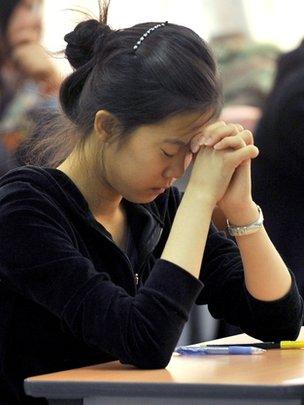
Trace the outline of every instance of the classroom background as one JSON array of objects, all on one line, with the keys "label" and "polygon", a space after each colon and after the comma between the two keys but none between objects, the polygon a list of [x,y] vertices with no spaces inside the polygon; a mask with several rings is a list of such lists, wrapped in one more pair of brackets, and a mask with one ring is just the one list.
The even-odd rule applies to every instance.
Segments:
[{"label": "classroom background", "polygon": [[[219,67],[223,83],[223,89],[225,100],[221,117],[228,122],[238,122],[255,132],[264,110],[267,99],[275,82],[278,57],[298,47],[302,48],[304,4],[303,0],[221,0],[188,0],[187,2],[179,0],[112,0],[108,19],[111,28],[116,29],[146,21],[167,21],[184,25],[190,27],[210,43],[219,62]],[[44,0],[42,7],[43,25],[42,45],[55,65],[61,80],[72,70],[60,52],[65,46],[63,38],[76,24],[88,16],[98,17],[98,0]],[[206,308],[195,308],[181,338],[180,343],[187,343],[205,340],[239,332],[212,319]],[[0,163],[11,158],[8,168],[24,163],[18,154],[19,148],[26,136],[24,128],[11,128],[10,125],[17,122],[16,117],[18,110],[13,110],[6,121],[0,116]],[[189,175],[189,169],[183,178],[175,183],[181,190],[185,189]],[[56,93],[49,100],[51,107],[56,108]],[[219,217],[216,225],[224,227]]]}]

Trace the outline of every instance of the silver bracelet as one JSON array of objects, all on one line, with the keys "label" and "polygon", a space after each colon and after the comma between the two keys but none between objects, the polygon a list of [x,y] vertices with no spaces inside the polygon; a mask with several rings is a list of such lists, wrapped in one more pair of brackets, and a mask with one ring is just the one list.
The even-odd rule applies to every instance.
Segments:
[{"label": "silver bracelet", "polygon": [[257,204],[257,209],[259,214],[259,218],[255,221],[249,224],[242,226],[236,226],[229,223],[228,218],[227,221],[227,227],[228,233],[232,236],[239,236],[248,235],[256,232],[262,228],[263,226],[264,219],[263,214],[261,209]]}]

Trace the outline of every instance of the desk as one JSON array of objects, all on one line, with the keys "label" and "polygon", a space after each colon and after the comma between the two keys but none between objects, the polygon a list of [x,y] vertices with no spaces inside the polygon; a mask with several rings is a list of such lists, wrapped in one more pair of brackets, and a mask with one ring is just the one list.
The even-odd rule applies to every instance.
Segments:
[{"label": "desk", "polygon": [[[204,404],[212,405],[243,404],[249,405],[258,404],[304,404],[304,350],[288,350],[272,349],[261,355],[220,355],[210,355],[202,357],[185,357],[174,354],[166,369],[158,370],[139,370],[131,366],[122,365],[118,362],[111,362],[98,365],[33,377],[25,379],[25,390],[30,395],[47,397],[51,405],[111,405],[174,405],[189,404],[193,405]],[[235,336],[214,341],[218,343],[247,342],[257,341],[243,333]],[[302,328],[299,338],[304,340],[304,328]]]}]

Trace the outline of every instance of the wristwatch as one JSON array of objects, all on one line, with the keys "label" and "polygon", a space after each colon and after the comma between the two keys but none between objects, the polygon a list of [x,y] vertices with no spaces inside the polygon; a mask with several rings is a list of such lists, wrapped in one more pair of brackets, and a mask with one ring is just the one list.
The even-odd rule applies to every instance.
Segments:
[{"label": "wristwatch", "polygon": [[249,224],[241,226],[236,226],[229,223],[228,218],[227,221],[227,227],[228,233],[232,236],[239,236],[248,235],[256,232],[262,228],[263,226],[264,219],[263,214],[261,209],[257,204],[257,209],[259,214],[259,218],[255,221]]}]

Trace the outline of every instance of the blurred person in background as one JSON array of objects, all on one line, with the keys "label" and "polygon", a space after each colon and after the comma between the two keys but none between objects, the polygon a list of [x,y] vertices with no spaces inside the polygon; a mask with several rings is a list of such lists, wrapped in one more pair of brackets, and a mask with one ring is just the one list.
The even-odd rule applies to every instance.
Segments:
[{"label": "blurred person in background", "polygon": [[42,27],[42,0],[0,0],[0,157],[0,175],[17,165],[15,153],[22,141],[26,138],[29,112],[39,106],[56,106],[56,98],[60,82],[60,78],[49,56],[40,43]]},{"label": "blurred person in background", "polygon": [[213,0],[208,3],[210,11],[208,9],[212,23],[210,44],[214,51],[218,60],[219,67],[223,84],[224,101],[224,108],[222,112],[222,119],[231,122],[236,122],[253,131],[263,106],[272,84],[276,58],[280,50],[274,45],[258,41],[253,37],[247,14],[244,0]]},{"label": "blurred person in background", "polygon": [[304,255],[304,125],[304,40],[297,48],[280,56],[278,60],[276,77],[273,88],[269,96],[255,134],[255,141],[261,152],[252,169],[253,183],[253,194],[256,201],[263,206],[266,216],[265,222],[272,240],[286,262],[294,271],[302,296],[304,296],[304,275],[303,271]]},{"label": "blurred person in background", "polygon": [[264,105],[272,85],[275,72],[275,65],[276,59],[280,52],[278,47],[272,44],[258,42],[254,40],[246,33],[235,30],[227,33],[214,35],[210,41],[212,47],[218,60],[221,76],[223,83],[223,90],[225,102],[225,106],[249,106],[261,109]]}]

